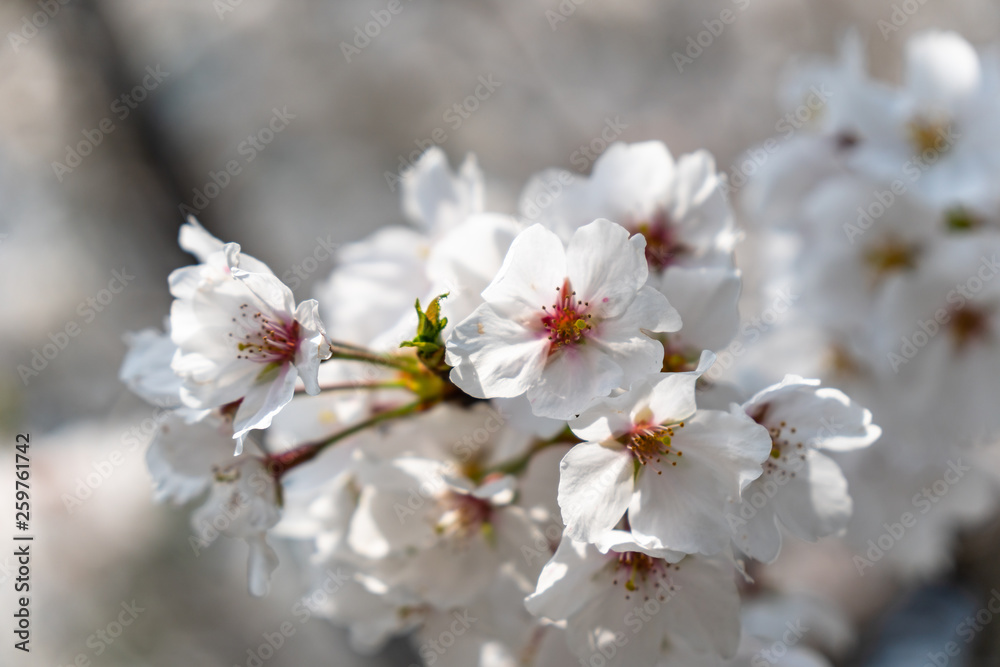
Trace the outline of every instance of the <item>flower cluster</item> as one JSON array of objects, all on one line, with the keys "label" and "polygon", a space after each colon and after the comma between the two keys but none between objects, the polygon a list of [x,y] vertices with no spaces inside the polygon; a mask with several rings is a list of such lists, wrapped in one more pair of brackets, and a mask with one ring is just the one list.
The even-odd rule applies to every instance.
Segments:
[{"label": "flower cluster", "polygon": [[[885,432],[881,444],[846,464],[854,491],[864,495],[870,508],[850,532],[859,549],[880,534],[884,522],[913,507],[908,501],[952,466],[967,466],[976,446],[994,443],[1000,430],[1000,414],[993,405],[1000,386],[1000,257],[1000,201],[995,184],[1000,177],[1000,62],[995,48],[978,51],[955,32],[918,32],[906,43],[903,77],[895,86],[868,75],[864,47],[856,33],[847,34],[836,62],[814,60],[790,69],[782,97],[789,109],[801,104],[811,90],[825,90],[825,103],[800,128],[747,153],[770,156],[746,171],[755,171],[742,198],[772,280],[796,287],[801,306],[772,343],[783,348],[794,338],[796,351],[781,360],[861,399],[872,409]],[[949,493],[943,508],[919,524],[921,547],[893,551],[890,557],[906,573],[927,573],[946,564],[954,528],[979,520],[994,504],[994,495],[978,468],[962,478],[962,492]],[[855,561],[861,572],[873,564],[870,557]]]},{"label": "flower cluster", "polygon": [[[317,583],[310,610],[348,628],[357,651],[374,651],[395,635],[407,634],[427,665],[694,665],[736,660],[768,638],[741,633],[741,588],[749,558],[766,564],[776,559],[785,533],[811,542],[843,531],[853,508],[842,469],[826,454],[866,447],[881,435],[870,414],[839,390],[793,375],[755,392],[709,380],[708,371],[738,331],[741,278],[733,257],[739,234],[713,159],[703,150],[675,159],[659,141],[608,147],[587,178],[550,169],[527,184],[518,215],[485,211],[483,177],[471,156],[454,172],[439,149],[429,150],[403,178],[403,208],[410,225],[387,228],[339,249],[338,265],[313,299],[296,304],[291,291],[262,262],[211,236],[192,218],[181,229],[180,244],[199,261],[169,277],[173,302],[166,330],[135,334],[120,376],[141,397],[172,410],[150,447],[147,459],[160,497],[183,503],[207,492],[209,500],[194,513],[192,545],[202,549],[218,532],[248,541],[250,591],[261,596],[278,561],[273,537],[308,543]],[[963,330],[970,347],[981,334],[971,322]],[[563,188],[541,198],[554,178]]]}]

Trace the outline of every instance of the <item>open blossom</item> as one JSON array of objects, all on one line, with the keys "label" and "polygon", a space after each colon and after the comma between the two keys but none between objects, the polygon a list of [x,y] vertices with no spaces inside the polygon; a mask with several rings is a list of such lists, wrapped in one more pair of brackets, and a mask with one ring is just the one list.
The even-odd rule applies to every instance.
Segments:
[{"label": "open blossom", "polygon": [[[440,149],[431,149],[402,179],[404,212],[411,226],[386,228],[338,250],[338,265],[322,294],[328,320],[351,351],[333,354],[314,300],[296,304],[291,291],[265,264],[207,233],[193,218],[180,229],[180,245],[199,260],[169,277],[173,305],[164,333],[149,329],[134,335],[119,377],[136,393],[167,410],[146,458],[159,498],[180,503],[207,496],[194,515],[190,545],[198,552],[221,534],[247,541],[251,593],[263,596],[279,560],[268,539],[297,539],[313,567],[314,590],[296,606],[349,628],[353,648],[370,654],[403,634],[426,664],[492,667],[596,665],[679,667],[754,664],[762,632],[740,633],[736,551],[766,561],[776,557],[783,529],[809,541],[841,531],[852,509],[843,474],[820,449],[843,451],[867,445],[880,434],[869,413],[840,392],[791,375],[740,406],[744,387],[701,380],[738,329],[742,278],[733,261],[736,232],[723,177],[704,150],[675,159],[661,142],[611,145],[588,178],[557,176],[564,190],[553,196],[542,173],[525,191],[521,218],[483,211],[483,179],[472,157],[454,171]],[[863,340],[869,320],[904,321],[928,288],[916,279],[949,285],[957,245],[934,243],[941,219],[934,208],[899,204],[833,254],[829,243],[804,252],[815,274],[856,271],[839,286],[866,311],[893,293],[897,301],[874,318],[834,313],[842,331]],[[930,359],[977,363],[988,351],[994,288],[984,284],[925,347]],[[865,198],[864,177],[848,172],[796,211],[814,240]],[[726,366],[740,358],[733,377],[776,374],[788,355],[765,369],[733,348]],[[893,252],[897,235],[921,245],[919,272]],[[902,224],[914,207],[932,213],[917,226]],[[842,132],[850,111],[839,106],[835,132]],[[907,357],[900,375],[916,372],[919,361]],[[770,500],[762,510],[754,500],[761,493]],[[245,445],[250,430],[267,429]],[[550,204],[537,207],[541,187]]]},{"label": "open blossom", "polygon": [[663,295],[645,285],[648,273],[644,254],[645,240],[606,220],[597,220],[575,232],[566,248],[555,234],[536,224],[518,235],[511,246],[500,272],[482,294],[485,302],[457,327],[447,342],[448,363],[453,366],[452,381],[469,394],[479,397],[513,397],[526,393],[534,414],[561,419],[572,418],[598,397],[605,396],[634,379],[661,369],[664,347],[645,333],[679,330],[681,318]]},{"label": "open blossom", "polygon": [[871,104],[856,110],[855,123],[859,140],[850,157],[851,167],[876,179],[887,182],[901,177],[916,183],[914,193],[940,208],[959,204],[980,208],[990,206],[995,199],[993,188],[1000,166],[997,156],[1000,138],[995,126],[997,108],[997,83],[972,45],[954,32],[926,31],[912,36],[906,44],[906,62],[903,87],[881,103]]},{"label": "open blossom", "polygon": [[[240,402],[233,422],[238,454],[249,430],[267,427],[276,413],[293,398],[297,379],[301,379],[308,393],[319,393],[318,374],[320,361],[329,355],[329,344],[318,315],[318,303],[314,300],[305,301],[296,306],[290,289],[259,261],[242,255],[239,245],[230,243],[202,257],[203,263],[174,271],[170,277],[170,290],[175,299],[170,311],[171,337],[177,349],[172,362],[173,371],[182,378],[181,399],[190,408],[208,409]],[[204,232],[189,222],[182,229],[182,235],[195,236],[205,245],[210,244]]]},{"label": "open blossom", "polygon": [[355,553],[374,561],[372,570],[378,580],[391,587],[401,586],[440,610],[469,604],[488,586],[503,563],[510,562],[521,569],[531,569],[521,556],[520,547],[544,540],[524,509],[515,505],[516,479],[508,476],[490,480],[478,485],[459,475],[452,475],[452,466],[443,462],[419,457],[401,457],[392,461],[371,463],[359,466],[357,479],[360,490],[357,509],[352,519],[346,540]]},{"label": "open blossom", "polygon": [[887,286],[898,280],[920,273],[929,251],[935,244],[945,226],[944,216],[908,194],[896,197],[889,208],[872,208],[879,215],[873,218],[865,209],[871,207],[873,193],[871,184],[855,175],[826,179],[804,198],[801,220],[807,227],[809,242],[804,243],[797,267],[804,290],[817,296],[801,301],[813,321],[854,340],[869,335],[872,309]]},{"label": "open blossom", "polygon": [[[521,196],[522,215],[548,227],[567,242],[576,230],[595,219],[606,218],[645,238],[645,255],[649,270],[649,285],[664,294],[683,320],[682,331],[658,336],[668,348],[663,370],[685,370],[696,364],[702,349],[721,350],[737,332],[739,316],[736,303],[740,292],[740,275],[733,267],[733,247],[737,237],[731,210],[725,198],[725,177],[717,172],[713,157],[704,150],[674,158],[662,142],[652,141],[630,144],[614,143],[598,158],[589,179],[552,169],[534,177]],[[551,183],[562,183],[559,194],[551,194]],[[542,208],[539,201],[552,201]]]},{"label": "open blossom", "polygon": [[976,441],[993,442],[1000,427],[1000,412],[995,409],[1000,363],[997,344],[1000,339],[1000,235],[991,230],[973,234],[958,234],[939,239],[927,255],[920,272],[887,285],[872,314],[873,326],[871,364],[898,399],[888,407],[894,418],[882,424],[887,434],[907,442],[926,440],[925,461],[941,461],[947,456],[942,443],[966,445]]},{"label": "open blossom", "polygon": [[673,550],[686,553],[714,554],[725,548],[729,538],[724,513],[727,499],[739,496],[743,488],[760,475],[771,445],[767,432],[740,411],[696,410],[695,382],[715,359],[707,353],[696,371],[659,374],[637,383],[623,394],[602,400],[570,424],[575,434],[588,441],[572,448],[562,460],[558,500],[569,537],[597,544],[602,551],[613,548],[618,538],[614,530],[626,513],[632,536],[642,550]]},{"label": "open blossom", "polygon": [[625,667],[654,664],[677,650],[716,657],[715,665],[736,652],[740,637],[739,598],[732,567],[725,560],[691,556],[673,562],[634,551],[600,553],[594,546],[565,537],[539,577],[537,589],[525,602],[530,613],[555,622],[565,622],[570,647],[584,665],[596,664]]},{"label": "open blossom", "polygon": [[[714,160],[708,152],[700,150],[675,160],[663,142],[649,141],[632,144],[614,143],[599,157],[589,178],[550,169],[534,177],[521,195],[521,209],[525,218],[536,221],[553,230],[565,241],[569,241],[577,229],[598,218],[606,218],[624,226],[630,233],[643,235],[646,240],[645,254],[652,274],[673,266],[702,266],[731,264],[732,243],[735,239],[733,218],[723,192],[723,177],[716,172]],[[558,196],[552,197],[547,188],[552,181],[566,184]],[[537,201],[553,201],[539,211]]]},{"label": "open blossom", "polygon": [[743,405],[744,412],[768,430],[771,438],[771,453],[764,465],[764,474],[745,489],[742,501],[728,516],[735,544],[746,554],[763,562],[771,562],[777,558],[782,542],[778,524],[785,526],[795,537],[813,542],[820,538],[838,533],[846,527],[852,508],[846,481],[837,463],[818,450],[823,449],[842,452],[867,447],[881,435],[881,429],[872,423],[872,414],[838,390],[819,386],[819,380],[805,380],[796,376],[786,376],[782,382],[760,392]]}]

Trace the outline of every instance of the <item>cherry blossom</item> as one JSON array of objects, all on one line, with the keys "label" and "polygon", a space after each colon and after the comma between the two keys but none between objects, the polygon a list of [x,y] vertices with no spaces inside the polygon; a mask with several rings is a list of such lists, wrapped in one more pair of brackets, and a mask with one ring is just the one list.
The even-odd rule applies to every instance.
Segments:
[{"label": "cherry blossom", "polygon": [[466,392],[479,397],[513,397],[526,393],[534,413],[541,416],[566,419],[578,414],[594,400],[644,374],[658,370],[663,359],[663,346],[644,332],[670,332],[680,328],[680,317],[663,295],[645,285],[648,273],[643,253],[645,242],[640,235],[630,237],[624,227],[599,219],[575,232],[567,248],[553,233],[536,224],[516,237],[497,276],[483,292],[484,303],[455,329],[448,341],[448,363],[455,367],[451,380]]}]

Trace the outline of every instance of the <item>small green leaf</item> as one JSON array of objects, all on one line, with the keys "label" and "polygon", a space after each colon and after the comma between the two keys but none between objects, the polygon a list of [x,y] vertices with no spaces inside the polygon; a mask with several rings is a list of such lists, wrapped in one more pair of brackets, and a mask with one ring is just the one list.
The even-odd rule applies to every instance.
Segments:
[{"label": "small green leaf", "polygon": [[415,337],[411,340],[402,342],[399,346],[406,348],[411,347],[417,349],[417,356],[425,366],[434,371],[441,372],[447,370],[447,366],[444,362],[445,345],[441,335],[448,322],[447,318],[440,317],[440,300],[447,297],[447,293],[434,298],[428,306],[425,312],[422,308],[418,298],[415,304],[418,317],[418,323]]}]

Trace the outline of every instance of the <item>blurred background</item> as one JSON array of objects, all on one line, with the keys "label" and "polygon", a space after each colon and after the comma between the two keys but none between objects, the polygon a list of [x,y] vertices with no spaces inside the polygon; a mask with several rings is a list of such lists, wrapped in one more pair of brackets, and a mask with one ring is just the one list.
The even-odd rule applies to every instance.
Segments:
[{"label": "blurred background", "polygon": [[[387,0],[3,0],[0,11],[0,386],[3,498],[10,497],[14,434],[31,433],[34,544],[31,655],[12,651],[7,621],[3,621],[3,665],[253,665],[251,653],[285,620],[304,589],[291,558],[284,559],[269,598],[255,601],[246,593],[244,544],[224,539],[197,555],[189,543],[188,510],[154,505],[142,455],[158,413],[126,392],[117,379],[125,332],[160,325],[169,307],[167,273],[191,261],[175,245],[183,211],[194,212],[211,232],[267,262],[304,299],[332,267],[327,249],[402,220],[395,178],[431,142],[441,145],[454,163],[474,151],[486,174],[488,208],[513,212],[520,187],[531,174],[550,165],[588,172],[587,148],[597,139],[664,140],[676,154],[707,147],[725,172],[742,151],[776,133],[778,78],[796,54],[833,54],[842,32],[855,25],[866,40],[876,75],[897,80],[905,37],[928,26],[957,30],[978,46],[1000,36],[1000,1],[929,1],[886,37],[877,25],[894,11],[892,0],[437,0],[401,0],[392,14]],[[819,591],[840,598],[861,629],[862,644],[842,664],[923,665],[927,649],[904,654],[884,643],[917,627],[953,629],[993,584],[994,569],[973,559],[967,569],[982,574],[972,595],[939,589],[908,590],[872,577]],[[309,620],[264,665],[408,665],[415,660],[398,644],[372,659],[352,655],[341,631],[320,620]],[[674,58],[726,8],[737,17],[689,63]],[[10,618],[12,558],[0,556],[3,618]],[[949,664],[1000,664],[988,643],[995,630],[983,632],[975,662]],[[988,526],[978,536],[989,554],[998,531]],[[816,580],[815,573],[788,571],[773,576]],[[125,605],[129,626],[114,627]],[[743,266],[752,288],[754,266]]]}]

